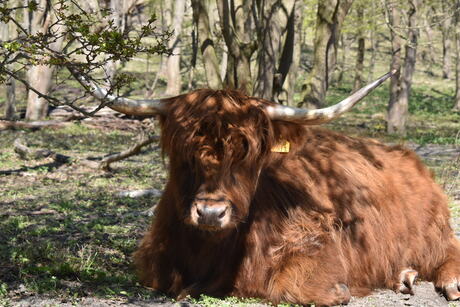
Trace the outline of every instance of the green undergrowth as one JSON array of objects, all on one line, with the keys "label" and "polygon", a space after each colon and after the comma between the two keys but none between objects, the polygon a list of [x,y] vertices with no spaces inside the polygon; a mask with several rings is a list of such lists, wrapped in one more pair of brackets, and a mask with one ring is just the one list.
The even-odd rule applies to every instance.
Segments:
[{"label": "green undergrowth", "polygon": [[[202,295],[197,299],[188,299],[193,304],[199,305],[205,307],[231,307],[235,306],[240,307],[250,307],[259,306],[263,303],[261,300],[253,298],[245,298],[227,297],[222,299],[208,296]],[[301,305],[291,304],[277,304],[278,307],[298,307]],[[273,306],[270,302],[263,302],[264,305],[269,306]]]},{"label": "green undergrowth", "polygon": [[204,295],[202,295],[197,299],[189,299],[191,303],[199,305],[205,307],[216,307],[220,306],[225,307],[230,307],[234,306],[243,307],[248,307],[252,305],[256,304],[260,302],[260,300],[254,299],[247,299],[232,297],[227,297],[222,299]]},{"label": "green undergrowth", "polygon": [[115,164],[112,172],[105,172],[85,167],[77,162],[56,166],[48,159],[26,161],[19,159],[12,149],[12,143],[17,138],[23,139],[32,148],[46,148],[79,159],[91,157],[100,157],[108,153],[120,151],[136,140],[136,132],[102,131],[75,124],[60,130],[44,129],[32,132],[11,131],[1,132],[0,145],[0,257],[0,306],[23,295],[43,294],[55,298],[74,298],[94,296],[124,300],[134,297],[147,299],[160,297],[157,293],[148,290],[138,284],[132,265],[131,256],[142,234],[146,229],[150,220],[147,211],[159,200],[155,196],[136,199],[117,197],[119,191],[152,188],[162,189],[166,178],[162,159],[158,150],[145,150],[139,155]]},{"label": "green undergrowth", "polygon": [[[332,129],[353,135],[373,137],[392,143],[402,143],[411,142],[419,144],[460,144],[460,112],[453,111],[454,103],[453,97],[454,93],[453,87],[448,83],[437,80],[437,82],[426,84],[413,84],[409,105],[409,116],[406,136],[390,135],[386,132],[386,114],[389,97],[388,82],[376,89],[344,116],[328,125]],[[328,93],[327,101],[329,105],[336,103],[349,96],[352,91],[351,85],[347,83],[342,86],[333,86]]]},{"label": "green undergrowth", "polygon": [[55,295],[87,295],[92,294],[104,296],[128,295],[143,290],[137,284],[131,265],[131,255],[135,248],[141,232],[148,222],[148,216],[142,213],[157,201],[153,199],[127,199],[114,197],[115,191],[107,184],[108,191],[81,186],[58,188],[53,192],[42,194],[39,200],[30,198],[30,193],[16,193],[13,200],[3,205],[7,210],[0,218],[1,239],[0,252],[0,262],[7,265],[0,268],[2,279],[11,284],[12,289],[22,284],[32,293],[49,293]]}]

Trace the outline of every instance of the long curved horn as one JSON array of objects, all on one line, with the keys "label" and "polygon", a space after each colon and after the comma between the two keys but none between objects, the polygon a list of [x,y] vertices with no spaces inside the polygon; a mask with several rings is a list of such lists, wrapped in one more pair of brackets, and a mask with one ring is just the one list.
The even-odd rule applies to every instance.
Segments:
[{"label": "long curved horn", "polygon": [[302,124],[311,125],[316,125],[328,122],[338,117],[349,110],[358,102],[386,80],[398,71],[394,70],[384,75],[375,81],[360,89],[344,100],[332,106],[326,108],[310,110],[280,105],[272,106],[268,106],[266,109],[271,119],[276,120],[280,120]]},{"label": "long curved horn", "polygon": [[107,106],[116,111],[129,115],[148,117],[151,117],[160,114],[165,113],[164,99],[145,99],[137,100],[116,96],[108,93],[106,89],[102,88],[79,73],[72,67],[67,67],[70,72],[89,92],[92,95],[96,98],[103,101],[108,102]]}]

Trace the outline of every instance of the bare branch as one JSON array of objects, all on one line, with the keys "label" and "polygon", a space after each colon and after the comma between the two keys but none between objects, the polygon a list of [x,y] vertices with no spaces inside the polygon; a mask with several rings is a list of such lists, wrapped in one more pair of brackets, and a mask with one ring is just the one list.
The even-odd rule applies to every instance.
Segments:
[{"label": "bare branch", "polygon": [[57,162],[62,163],[68,163],[75,161],[88,167],[100,169],[106,171],[110,171],[110,164],[114,162],[120,161],[134,155],[138,154],[142,148],[150,144],[159,140],[159,137],[155,135],[144,135],[139,142],[136,143],[128,149],[119,153],[110,155],[100,160],[79,159],[75,159],[69,156],[57,153],[47,149],[32,149],[28,147],[26,143],[18,139],[14,143],[14,151],[23,159],[39,159],[51,157]]},{"label": "bare branch", "polygon": [[148,145],[159,140],[159,137],[155,135],[151,136],[148,135],[144,135],[139,142],[138,142],[128,149],[119,153],[108,156],[101,160],[99,168],[106,170],[110,170],[110,164],[114,162],[122,160],[134,155],[138,154],[142,148],[143,147]]}]

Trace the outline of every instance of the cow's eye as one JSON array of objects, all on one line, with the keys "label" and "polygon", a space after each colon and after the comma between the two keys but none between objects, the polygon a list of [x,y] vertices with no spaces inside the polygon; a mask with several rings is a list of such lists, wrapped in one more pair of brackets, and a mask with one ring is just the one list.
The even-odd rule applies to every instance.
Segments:
[{"label": "cow's eye", "polygon": [[242,151],[244,154],[245,157],[248,154],[249,150],[249,143],[247,139],[245,138],[243,138],[242,141]]}]

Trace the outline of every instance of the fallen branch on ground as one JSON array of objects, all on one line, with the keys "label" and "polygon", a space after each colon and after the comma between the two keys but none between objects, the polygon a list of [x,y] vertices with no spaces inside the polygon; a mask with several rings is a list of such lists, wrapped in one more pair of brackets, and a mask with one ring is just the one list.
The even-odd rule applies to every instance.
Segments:
[{"label": "fallen branch on ground", "polygon": [[71,124],[70,122],[66,122],[54,120],[44,121],[36,121],[28,122],[20,121],[16,121],[0,120],[0,131],[4,130],[17,129],[32,129],[51,128],[55,129],[58,128],[62,128]]},{"label": "fallen branch on ground", "polygon": [[139,153],[142,147],[146,146],[154,142],[159,140],[159,137],[155,135],[154,136],[150,136],[146,134],[142,136],[141,140],[133,145],[133,146],[126,150],[116,154],[113,154],[103,158],[100,162],[100,164],[99,168],[103,169],[104,170],[110,170],[110,164],[114,162],[119,161]]},{"label": "fallen branch on ground", "polygon": [[157,196],[161,196],[162,192],[156,189],[147,189],[143,190],[139,190],[123,191],[118,193],[117,196],[122,197],[138,198],[143,197],[152,196],[156,197]]},{"label": "fallen branch on ground", "polygon": [[30,159],[41,159],[50,157],[55,161],[61,164],[76,162],[91,168],[95,168],[109,171],[111,163],[122,160],[139,153],[143,147],[148,145],[158,140],[159,136],[155,136],[144,135],[140,141],[136,143],[128,149],[119,153],[110,155],[105,157],[100,160],[78,159],[74,159],[69,156],[57,153],[47,149],[31,149],[19,139],[14,140],[14,151],[19,155],[21,159],[29,160]]},{"label": "fallen branch on ground", "polygon": [[72,120],[77,120],[80,124],[95,128],[105,130],[103,129],[132,130],[130,131],[137,129],[141,123],[139,120],[129,119],[122,119],[118,117],[110,116],[105,117],[84,118],[74,117],[68,117],[61,120],[33,121],[35,122],[16,121],[0,120],[0,131],[7,130],[20,130],[27,129],[36,130],[45,128],[58,129],[67,127],[72,124]]}]

